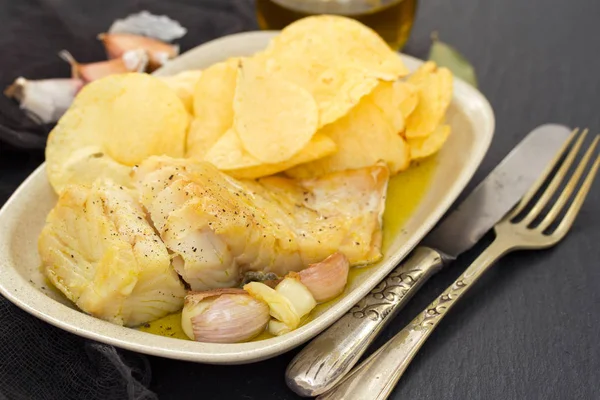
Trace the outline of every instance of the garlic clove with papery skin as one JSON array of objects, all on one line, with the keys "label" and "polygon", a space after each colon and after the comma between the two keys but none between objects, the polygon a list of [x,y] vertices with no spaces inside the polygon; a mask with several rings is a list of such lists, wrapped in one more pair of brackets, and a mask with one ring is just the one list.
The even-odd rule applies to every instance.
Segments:
[{"label": "garlic clove with papery skin", "polygon": [[170,59],[175,58],[179,53],[179,46],[163,42],[153,38],[127,33],[104,33],[97,36],[104,45],[108,58],[113,59],[122,57],[126,52],[137,49],[142,49],[146,51],[149,56],[149,66],[151,71],[162,66]]},{"label": "garlic clove with papery skin", "polygon": [[146,10],[130,15],[125,18],[115,20],[108,30],[109,33],[126,33],[148,37],[160,40],[164,42],[169,42],[182,37],[187,33],[187,29],[182,26],[178,21],[172,19],[165,15],[156,15],[152,14]]},{"label": "garlic clove with papery skin", "polygon": [[49,123],[58,121],[70,106],[79,90],[84,86],[84,82],[80,79],[63,79],[63,78],[39,80],[30,80],[20,77],[3,92],[7,97],[12,98],[19,102],[20,108],[34,115],[42,123]]},{"label": "garlic clove with papery skin", "polygon": [[186,296],[182,316],[182,328],[184,332],[190,339],[201,342],[224,343],[237,343],[249,340],[264,331],[270,319],[269,310],[267,304],[250,296],[245,290],[233,289],[218,289],[202,292],[191,292]]},{"label": "garlic clove with papery skin", "polygon": [[84,64],[80,63],[65,49],[58,53],[60,57],[71,65],[72,73],[72,77],[76,79],[80,79],[87,83],[91,82],[109,75],[131,72],[144,72],[148,63],[148,56],[145,50],[141,49],[136,49],[123,53],[120,57],[111,60]]},{"label": "garlic clove with papery skin", "polygon": [[318,303],[333,299],[342,293],[347,283],[349,270],[349,262],[347,258],[344,254],[338,252],[331,255],[321,262],[313,264],[298,273],[299,279],[308,289]]}]

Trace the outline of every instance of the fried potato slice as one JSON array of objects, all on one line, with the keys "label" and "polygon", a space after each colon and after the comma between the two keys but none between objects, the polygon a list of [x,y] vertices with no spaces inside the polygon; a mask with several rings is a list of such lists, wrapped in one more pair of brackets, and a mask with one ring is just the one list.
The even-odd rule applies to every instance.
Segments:
[{"label": "fried potato slice", "polygon": [[388,82],[383,81],[374,89],[370,96],[375,105],[381,110],[395,132],[402,132],[405,128],[405,118],[415,109],[418,98],[416,91],[413,86],[402,81]]},{"label": "fried potato slice", "polygon": [[381,82],[373,91],[369,96],[375,106],[380,109],[384,117],[388,122],[393,130],[393,131],[397,133],[404,130],[405,126],[405,120],[400,107],[400,98],[397,94],[395,87],[395,82]]},{"label": "fried potato slice", "polygon": [[401,81],[397,81],[395,84],[396,96],[400,97],[400,109],[405,120],[411,115],[417,106],[419,99],[418,91],[415,86],[409,83]]},{"label": "fried potato slice", "polygon": [[194,119],[187,134],[187,151],[186,156],[198,159],[202,159],[211,146],[233,125],[233,100],[236,86],[238,65],[241,58],[231,58],[225,61],[217,63],[205,69],[196,84],[194,90],[193,109]]},{"label": "fried potato slice", "polygon": [[212,121],[200,118],[194,118],[191,122],[188,128],[187,140],[188,144],[186,155],[189,158],[193,158],[197,160],[203,160],[206,154],[217,141],[223,136],[224,132],[221,132],[220,129],[210,129],[216,127],[212,123]]},{"label": "fried potato slice", "polygon": [[194,93],[196,84],[201,76],[202,72],[201,70],[191,70],[187,71],[184,71],[174,75],[170,76],[159,77],[159,79],[166,83],[170,87],[172,88],[182,101],[188,113],[193,114],[193,109]]},{"label": "fried potato slice", "polygon": [[322,128],[319,132],[333,139],[338,148],[337,152],[329,156],[291,169],[285,172],[290,176],[300,178],[305,178],[322,175],[327,173],[370,166],[374,165],[381,161],[385,161],[393,174],[408,168],[410,161],[409,149],[405,141],[394,129],[382,111],[373,100],[373,96],[369,95],[362,99],[359,104],[345,116],[337,121]]},{"label": "fried potato slice", "polygon": [[300,60],[291,54],[273,56],[271,59],[264,55],[258,55],[256,59],[264,64],[269,74],[294,83],[309,91],[315,99],[319,112],[319,128],[335,121],[349,112],[360,100],[364,96],[372,92],[379,82],[377,78],[371,77],[361,70],[339,66],[335,67],[326,64],[314,63],[310,64]]},{"label": "fried potato slice", "polygon": [[306,146],[316,132],[319,119],[318,109],[314,99],[308,91],[297,85],[269,74],[262,68],[262,64],[246,59],[240,63],[233,107],[234,111],[233,127],[246,151],[256,158],[264,163],[278,163],[288,160]]},{"label": "fried potato slice", "polygon": [[446,68],[439,68],[432,62],[426,62],[413,74],[408,78],[408,82],[412,84],[417,88],[419,96],[418,102],[414,110],[407,119],[407,125],[405,134],[407,138],[425,137],[431,135],[437,126],[441,124],[451,100],[453,91],[453,77],[451,72]]},{"label": "fried potato slice", "polygon": [[238,136],[233,129],[229,129],[225,134],[221,136],[205,155],[204,160],[213,164],[220,170],[225,171],[260,165],[262,162],[246,152]]},{"label": "fried potato slice", "polygon": [[353,19],[337,16],[315,16],[302,19],[289,25],[274,39],[265,51],[256,56],[270,73],[297,84],[310,92],[316,100],[320,114],[320,127],[335,121],[349,112],[361,99],[375,88],[380,80],[393,81],[408,74],[408,70],[398,55],[374,31]]},{"label": "fried potato slice", "polygon": [[274,38],[266,51],[272,55],[281,56],[288,59],[295,59],[299,63],[307,65],[316,64],[338,66],[364,71],[369,76],[384,80],[393,81],[408,74],[408,70],[397,53],[393,51],[377,33],[363,24],[351,18],[329,15],[320,15],[301,19],[289,25],[281,31],[280,35]]},{"label": "fried potato slice", "polygon": [[422,138],[412,138],[407,140],[409,147],[411,161],[428,157],[439,151],[445,143],[451,132],[451,127],[448,125],[439,125],[430,136]]},{"label": "fried potato slice", "polygon": [[278,163],[265,164],[246,152],[240,140],[233,130],[229,130],[226,134],[222,136],[206,155],[205,160],[211,163],[221,170],[234,177],[241,179],[252,179],[275,174],[300,164],[316,160],[334,153],[337,148],[334,141],[325,135],[317,133],[306,146],[299,152],[288,160]]},{"label": "fried potato slice", "polygon": [[347,114],[364,96],[372,92],[379,82],[377,79],[367,76],[364,72],[352,69],[344,69],[340,70],[328,69],[319,76],[319,81],[313,85],[310,85],[310,90],[318,104],[320,117],[319,122],[320,127],[335,121]]},{"label": "fried potato slice", "polygon": [[288,160],[279,163],[271,164],[263,164],[252,167],[243,168],[235,170],[227,171],[228,174],[239,179],[253,179],[276,174],[298,165],[319,159],[334,153],[337,149],[335,142],[326,135],[316,134],[305,148]]},{"label": "fried potato slice", "polygon": [[122,185],[129,185],[129,175],[130,167],[140,162],[151,155],[168,155],[174,157],[182,157],[185,149],[185,139],[189,117],[182,102],[174,91],[165,83],[153,76],[139,73],[129,73],[109,76],[93,82],[84,87],[50,134],[46,148],[46,167],[49,181],[58,194],[68,183],[89,184],[100,176],[110,178]]}]

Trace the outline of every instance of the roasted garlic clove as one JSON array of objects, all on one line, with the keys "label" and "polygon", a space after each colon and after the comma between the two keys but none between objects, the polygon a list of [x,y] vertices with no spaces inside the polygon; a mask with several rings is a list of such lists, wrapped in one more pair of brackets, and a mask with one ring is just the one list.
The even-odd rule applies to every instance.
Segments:
[{"label": "roasted garlic clove", "polygon": [[268,332],[273,335],[276,336],[280,336],[287,333],[291,332],[292,329],[287,325],[286,324],[275,319],[271,319],[269,322],[268,327]]},{"label": "roasted garlic clove", "polygon": [[257,299],[266,303],[269,307],[271,316],[287,325],[292,330],[299,326],[300,318],[290,300],[275,290],[264,284],[259,282],[252,282],[244,285],[244,290]]},{"label": "roasted garlic clove", "polygon": [[182,329],[190,339],[201,342],[226,343],[237,343],[249,340],[264,331],[270,319],[268,306],[264,302],[257,300],[241,289],[215,289],[210,291],[200,292],[191,292],[186,296],[182,316]]},{"label": "roasted garlic clove", "polygon": [[322,261],[318,263],[312,264],[306,269],[302,270],[298,274],[300,280],[311,293],[316,301],[320,303],[334,298],[342,293],[347,283],[349,270],[349,262],[347,258],[344,254],[338,252],[333,254]]},{"label": "roasted garlic clove", "polygon": [[269,322],[269,332],[275,335],[281,335],[297,328],[300,324],[301,318],[306,315],[316,306],[316,302],[309,290],[296,277],[292,275],[285,278],[273,289],[265,284],[258,282],[252,282],[245,285],[244,289],[254,297],[267,303],[270,309],[270,314],[275,318]]},{"label": "roasted garlic clove", "polygon": [[315,299],[309,290],[294,274],[290,274],[285,278],[275,287],[275,291],[287,298],[292,304],[299,318],[301,318],[308,314],[317,304]]}]

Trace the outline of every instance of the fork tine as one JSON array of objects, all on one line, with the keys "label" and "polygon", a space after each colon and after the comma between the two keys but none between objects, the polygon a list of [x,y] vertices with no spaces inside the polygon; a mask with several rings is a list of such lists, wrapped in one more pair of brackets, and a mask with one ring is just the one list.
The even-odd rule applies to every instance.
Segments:
[{"label": "fork tine", "polygon": [[588,132],[586,128],[579,137],[572,148],[569,152],[566,158],[553,178],[548,186],[544,191],[541,197],[536,202],[532,209],[527,214],[524,219],[520,223],[528,226],[540,213],[544,208],[566,175],[572,164]]},{"label": "fork tine", "polygon": [[535,229],[542,232],[548,228],[558,215],[567,203],[578,183],[593,154],[600,137],[600,135],[597,135],[576,169],[574,173],[549,212]]},{"label": "fork tine", "polygon": [[568,147],[577,135],[579,132],[579,128],[575,128],[560,150],[546,168],[538,179],[524,196],[517,206],[505,219],[511,220],[521,213],[537,192],[548,178],[550,174],[562,157]]},{"label": "fork tine", "polygon": [[595,162],[586,177],[580,189],[567,212],[555,231],[551,235],[555,242],[557,242],[563,238],[571,227],[587,195],[591,187],[600,163],[600,155],[596,157]]}]

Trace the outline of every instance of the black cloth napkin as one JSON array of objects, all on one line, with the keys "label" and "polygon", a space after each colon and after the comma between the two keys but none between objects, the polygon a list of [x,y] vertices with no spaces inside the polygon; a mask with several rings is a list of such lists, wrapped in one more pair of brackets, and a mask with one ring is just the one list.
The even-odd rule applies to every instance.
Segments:
[{"label": "black cloth napkin", "polygon": [[2,359],[0,366],[0,398],[13,400],[54,399],[77,399],[96,400],[119,399],[152,400],[158,397],[147,388],[151,378],[149,365],[145,356],[135,353],[122,351],[110,346],[87,340],[60,330],[24,312],[4,298],[0,296],[0,352]]},{"label": "black cloth napkin", "polygon": [[[187,35],[178,41],[183,51],[220,36],[256,28],[253,3],[249,0],[179,0],[175,1],[141,0],[85,0],[0,0],[0,86],[2,90],[19,76],[34,79],[68,77],[70,72],[69,66],[56,55],[59,50],[67,49],[82,62],[105,60],[104,50],[95,36],[108,28],[114,20],[144,10],[159,15],[166,15],[180,22],[188,31]],[[147,388],[151,378],[150,368],[145,356],[84,339],[56,328],[24,312],[0,296],[0,400],[45,400],[68,399],[102,400],[123,399],[148,400],[158,398]],[[39,153],[32,159],[37,159],[45,145],[46,137],[53,125],[40,125],[23,113],[13,101],[0,97],[0,156],[1,174],[10,173],[12,160],[32,158],[31,152]]]}]

